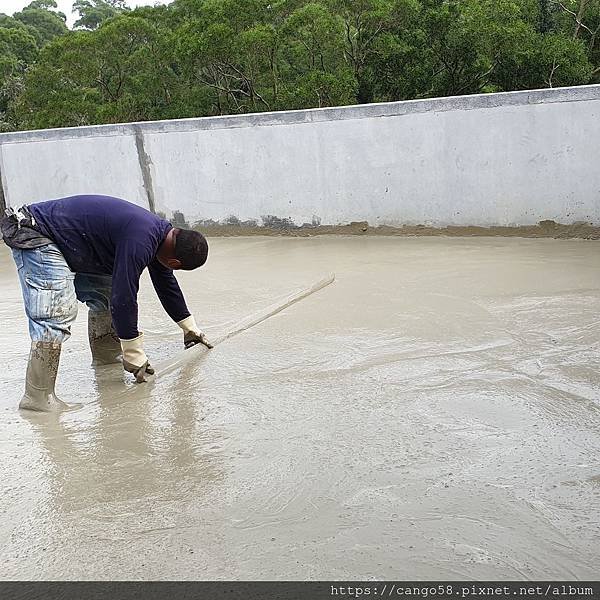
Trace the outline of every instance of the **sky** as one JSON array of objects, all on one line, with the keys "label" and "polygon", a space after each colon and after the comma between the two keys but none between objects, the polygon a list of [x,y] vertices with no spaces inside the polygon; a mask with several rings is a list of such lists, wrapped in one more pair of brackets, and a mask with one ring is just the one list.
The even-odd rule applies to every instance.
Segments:
[{"label": "sky", "polygon": [[[31,0],[0,0],[0,13],[3,13],[11,15],[15,12],[20,11],[23,7],[28,5]],[[77,14],[72,14],[71,10],[74,0],[57,0],[58,7],[61,12],[66,13],[68,26],[71,26],[77,18]],[[144,5],[165,4],[171,3],[168,0],[127,0],[127,4],[132,7]]]}]

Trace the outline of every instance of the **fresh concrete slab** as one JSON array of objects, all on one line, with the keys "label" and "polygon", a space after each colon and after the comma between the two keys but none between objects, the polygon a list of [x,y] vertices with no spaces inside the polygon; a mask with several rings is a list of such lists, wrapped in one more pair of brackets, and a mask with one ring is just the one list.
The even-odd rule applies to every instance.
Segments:
[{"label": "fresh concrete slab", "polygon": [[[599,241],[549,239],[329,237],[300,239],[256,238],[212,239],[208,266],[179,278],[198,322],[215,338],[245,317],[334,270],[336,282],[160,379],[144,393],[121,394],[131,384],[118,367],[90,368],[83,309],[63,354],[57,389],[65,401],[82,403],[82,408],[54,417],[17,412],[29,343],[14,266],[6,249],[0,251],[1,315],[0,356],[4,369],[0,384],[0,578],[9,579],[594,579],[599,561],[600,466]],[[157,362],[179,353],[182,341],[145,279],[140,298],[141,327],[145,332],[149,357]]]}]

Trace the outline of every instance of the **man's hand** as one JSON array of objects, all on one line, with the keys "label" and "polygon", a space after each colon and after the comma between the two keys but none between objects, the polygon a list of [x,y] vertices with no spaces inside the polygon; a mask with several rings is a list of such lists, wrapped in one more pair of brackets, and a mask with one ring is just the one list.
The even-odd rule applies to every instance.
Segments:
[{"label": "man's hand", "polygon": [[201,332],[196,323],[194,318],[191,314],[190,316],[177,323],[184,333],[184,345],[186,349],[200,343],[210,349],[214,346],[209,343],[205,335]]},{"label": "man's hand", "polygon": [[184,345],[186,349],[187,349],[199,343],[204,345],[210,349],[214,347],[210,344],[203,333],[199,332],[190,331],[184,334]]},{"label": "man's hand", "polygon": [[141,383],[147,381],[145,377],[146,374],[151,375],[155,374],[154,368],[150,365],[148,360],[140,367],[137,366],[130,363],[123,359],[123,366],[125,370],[131,373],[135,376],[136,383]]},{"label": "man's hand", "polygon": [[123,366],[126,371],[132,373],[135,377],[137,383],[141,383],[146,381],[145,375],[154,375],[154,370],[149,363],[143,348],[143,333],[140,333],[138,337],[127,340],[120,339],[123,357]]}]

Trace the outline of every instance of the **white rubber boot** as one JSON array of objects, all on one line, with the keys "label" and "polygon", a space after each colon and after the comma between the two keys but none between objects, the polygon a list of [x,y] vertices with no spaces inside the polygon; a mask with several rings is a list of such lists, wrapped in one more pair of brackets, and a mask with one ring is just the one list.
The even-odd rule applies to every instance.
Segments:
[{"label": "white rubber boot", "polygon": [[119,363],[119,358],[121,354],[121,345],[112,325],[112,317],[110,311],[88,311],[88,335],[89,343],[92,355],[92,365],[103,365]]},{"label": "white rubber boot", "polygon": [[20,409],[42,412],[54,412],[70,408],[55,395],[55,385],[58,369],[61,350],[61,344],[54,342],[38,342],[32,342],[26,376],[26,386],[25,393],[19,405]]}]

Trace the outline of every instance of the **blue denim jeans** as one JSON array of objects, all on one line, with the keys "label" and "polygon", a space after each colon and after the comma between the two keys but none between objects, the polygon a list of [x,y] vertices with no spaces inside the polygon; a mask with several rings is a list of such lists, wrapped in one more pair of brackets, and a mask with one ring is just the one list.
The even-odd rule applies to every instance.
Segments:
[{"label": "blue denim jeans", "polygon": [[17,267],[24,301],[25,310],[29,323],[29,330],[32,341],[46,341],[64,343],[70,336],[71,326],[77,315],[77,300],[86,303],[91,311],[105,311],[110,309],[111,283],[111,276],[80,273],[75,274],[71,271],[58,247],[54,243],[34,249],[12,249],[13,257]]}]

